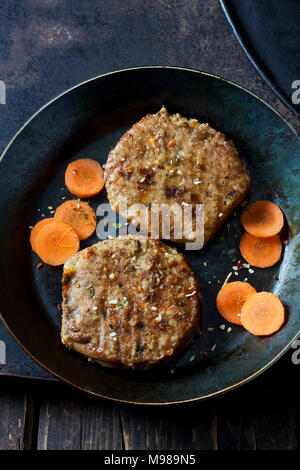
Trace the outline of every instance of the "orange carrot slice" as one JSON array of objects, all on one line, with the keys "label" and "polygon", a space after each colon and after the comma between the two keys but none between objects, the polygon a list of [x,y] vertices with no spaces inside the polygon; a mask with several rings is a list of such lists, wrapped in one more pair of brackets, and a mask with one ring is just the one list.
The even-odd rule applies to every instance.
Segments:
[{"label": "orange carrot slice", "polygon": [[247,299],[242,308],[241,317],[242,324],[246,330],[253,334],[258,336],[265,335],[271,335],[280,329],[285,320],[285,309],[280,299],[274,294],[266,292],[261,292],[253,295]]},{"label": "orange carrot slice", "polygon": [[241,223],[246,231],[252,235],[258,237],[270,237],[275,235],[279,233],[283,227],[284,221],[283,214],[280,208],[274,203],[270,201],[258,201],[254,203],[249,205],[243,212],[241,216]]},{"label": "orange carrot slice", "polygon": [[54,266],[62,265],[67,259],[76,254],[79,249],[80,241],[79,243],[79,238],[70,225],[55,221],[46,225],[40,230],[37,236],[35,244],[38,256],[47,264]]},{"label": "orange carrot slice", "polygon": [[97,161],[90,159],[79,159],[69,164],[65,173],[65,183],[70,192],[75,195],[79,197],[84,198],[92,197],[98,194],[104,188],[103,171],[101,165]]},{"label": "orange carrot slice", "polygon": [[31,229],[30,236],[30,243],[33,251],[36,252],[36,239],[38,234],[41,229],[42,228],[46,225],[53,222],[54,219],[52,218],[45,218],[41,220]]},{"label": "orange carrot slice", "polygon": [[272,266],[278,262],[281,256],[282,248],[282,244],[279,235],[267,238],[261,238],[255,237],[250,234],[246,232],[242,237],[240,243],[240,251],[244,259],[251,265],[255,267],[262,268],[266,268]]},{"label": "orange carrot slice", "polygon": [[236,324],[241,325],[241,318],[240,318],[242,307],[247,298],[252,295],[256,293],[256,289],[249,284],[244,282],[237,281],[226,284],[218,293],[216,301],[218,310],[221,316],[226,320],[232,323]]},{"label": "orange carrot slice", "polygon": [[54,217],[55,220],[62,222],[71,226],[74,230],[78,236],[81,241],[91,236],[95,230],[97,221],[95,211],[86,203],[82,201],[72,200],[71,201],[67,201],[60,205],[56,210]]}]

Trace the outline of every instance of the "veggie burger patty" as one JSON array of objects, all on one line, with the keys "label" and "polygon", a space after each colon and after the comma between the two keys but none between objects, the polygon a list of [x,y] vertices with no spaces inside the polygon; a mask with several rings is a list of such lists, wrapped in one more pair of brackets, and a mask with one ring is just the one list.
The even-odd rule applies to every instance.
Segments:
[{"label": "veggie burger patty", "polygon": [[63,344],[86,356],[105,363],[122,367],[146,369],[162,361],[170,360],[174,355],[181,352],[199,330],[199,295],[197,281],[184,256],[175,249],[159,241],[139,236],[125,236],[100,242],[81,251],[69,259],[64,265],[63,282],[63,312],[61,336]]},{"label": "veggie burger patty", "polygon": [[[178,114],[169,115],[164,106],[158,113],[147,115],[129,129],[121,138],[109,155],[104,175],[108,197],[113,210],[120,213],[126,219],[136,225],[135,217],[127,210],[122,211],[121,200],[126,197],[128,206],[142,202],[147,208],[148,216],[150,221],[150,208],[152,203],[173,205],[176,201],[179,205],[192,204],[193,209],[198,204],[204,204],[205,215],[204,238],[205,242],[211,239],[236,207],[241,203],[250,187],[250,177],[232,142],[226,139],[225,135],[206,124],[201,124],[195,119],[188,119]],[[195,240],[195,211],[190,228],[181,239],[174,238],[171,219],[171,240],[175,241],[186,242]]]}]

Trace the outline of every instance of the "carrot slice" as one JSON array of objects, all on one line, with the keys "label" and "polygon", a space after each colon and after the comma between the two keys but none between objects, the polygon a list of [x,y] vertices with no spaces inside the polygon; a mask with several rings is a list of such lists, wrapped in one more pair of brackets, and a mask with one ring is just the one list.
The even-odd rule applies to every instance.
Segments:
[{"label": "carrot slice", "polygon": [[280,329],[285,320],[285,309],[280,299],[274,294],[266,292],[260,292],[249,297],[244,304],[242,308],[241,317],[242,324],[246,330],[257,336],[264,335],[271,335]]},{"label": "carrot slice", "polygon": [[85,198],[94,196],[98,194],[102,190],[104,186],[103,171],[101,165],[97,161],[90,159],[79,159],[69,164],[65,173],[65,183],[69,191],[73,194],[79,197]]},{"label": "carrot slice", "polygon": [[242,307],[247,298],[252,295],[256,293],[256,289],[249,284],[244,282],[237,281],[226,284],[218,293],[216,301],[218,310],[221,316],[226,320],[232,323],[236,324],[241,325],[241,318],[240,318]]},{"label": "carrot slice", "polygon": [[54,217],[55,220],[62,222],[71,226],[74,230],[78,236],[81,241],[91,236],[95,230],[97,221],[95,211],[86,203],[82,201],[72,200],[71,201],[67,201],[60,205],[56,210]]},{"label": "carrot slice", "polygon": [[57,266],[62,264],[70,257],[77,253],[80,244],[79,239],[72,227],[61,222],[54,222],[46,225],[40,230],[37,236],[35,244],[38,256],[47,264],[54,266]]},{"label": "carrot slice", "polygon": [[241,216],[241,223],[246,231],[254,236],[263,238],[268,237],[274,236],[280,232],[283,226],[284,222],[283,214],[279,206],[274,203],[270,201],[258,201],[254,203],[249,205],[243,212]]},{"label": "carrot slice", "polygon": [[279,235],[267,238],[261,238],[255,237],[250,234],[246,232],[241,239],[239,248],[242,255],[245,260],[252,266],[260,268],[264,268],[272,266],[278,262],[281,256],[282,248],[282,244]]},{"label": "carrot slice", "polygon": [[42,228],[46,225],[53,222],[54,219],[52,218],[45,218],[41,220],[31,229],[30,236],[30,243],[33,251],[36,252],[36,239],[38,234],[41,229]]}]

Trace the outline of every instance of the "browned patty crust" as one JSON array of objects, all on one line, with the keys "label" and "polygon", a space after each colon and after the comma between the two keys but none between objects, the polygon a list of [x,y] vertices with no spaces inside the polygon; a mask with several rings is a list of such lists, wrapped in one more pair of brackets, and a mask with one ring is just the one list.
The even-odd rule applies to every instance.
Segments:
[{"label": "browned patty crust", "polygon": [[96,360],[111,363],[121,367],[138,368],[148,368],[162,361],[171,359],[175,354],[181,352],[199,330],[199,294],[197,281],[184,256],[175,249],[164,244],[160,241],[138,236],[126,236],[102,241],[79,252],[65,263],[63,277],[63,312],[61,336],[64,345]]},{"label": "browned patty crust", "polygon": [[[135,223],[134,218],[120,209],[120,200],[126,196],[129,205],[137,203],[144,203],[149,210],[153,203],[165,203],[171,206],[175,202],[181,205],[190,204],[195,208],[196,204],[205,204],[205,225],[204,232],[205,242],[211,239],[236,207],[241,203],[250,187],[250,177],[232,142],[227,140],[225,135],[206,124],[201,124],[195,119],[188,119],[177,114],[170,115],[163,107],[158,113],[147,115],[129,129],[121,138],[109,155],[105,168],[105,179],[108,196],[113,209],[131,222]],[[182,240],[176,240],[171,236],[174,241],[194,241],[196,235],[186,234]],[[193,220],[193,229],[195,229],[195,220]]]}]

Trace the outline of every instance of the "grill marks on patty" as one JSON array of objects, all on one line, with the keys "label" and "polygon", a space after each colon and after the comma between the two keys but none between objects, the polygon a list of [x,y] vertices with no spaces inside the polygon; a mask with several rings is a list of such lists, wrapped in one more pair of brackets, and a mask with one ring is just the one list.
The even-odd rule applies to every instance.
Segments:
[{"label": "grill marks on patty", "polygon": [[[140,237],[125,236],[117,239],[103,241],[79,253],[67,261],[64,267],[63,283],[64,287],[62,334],[62,342],[67,346],[94,359],[132,368],[148,368],[160,361],[168,359],[177,351],[183,349],[199,329],[198,287],[196,279],[185,259],[177,250],[158,241]],[[193,292],[193,296],[185,296]],[[90,295],[91,285],[93,295]]]}]

